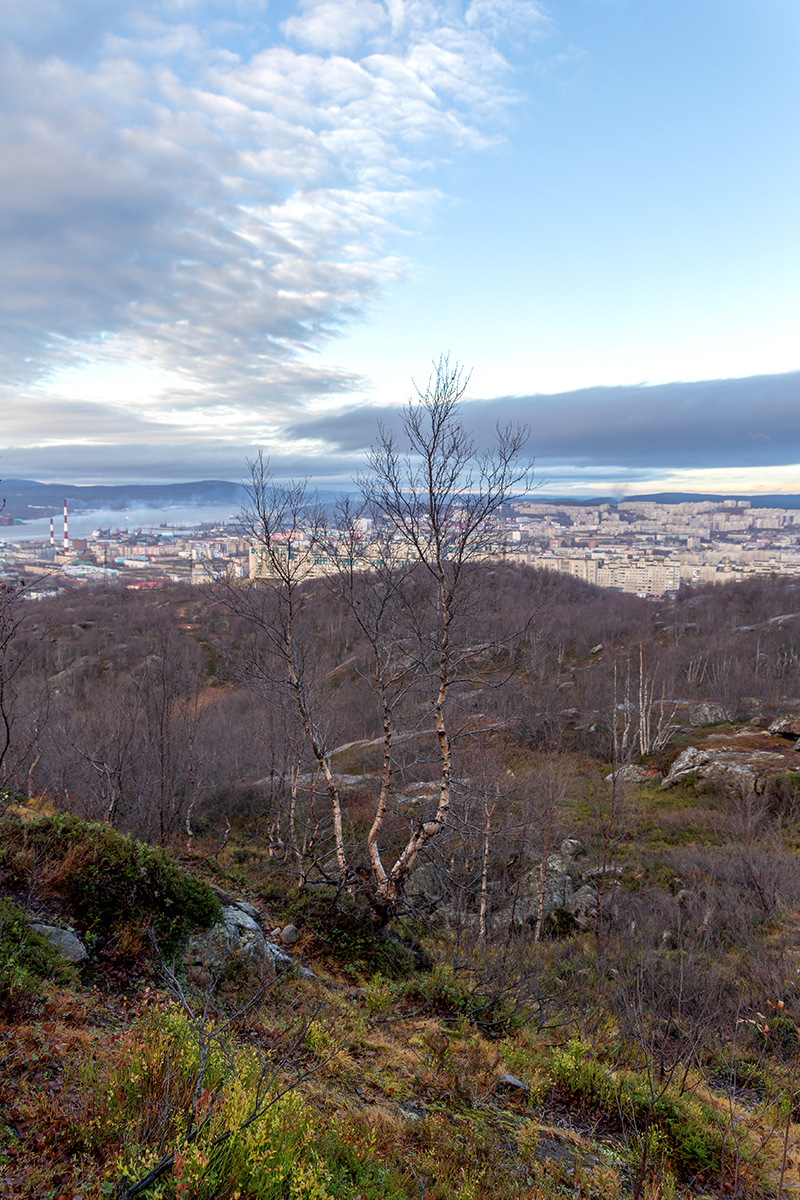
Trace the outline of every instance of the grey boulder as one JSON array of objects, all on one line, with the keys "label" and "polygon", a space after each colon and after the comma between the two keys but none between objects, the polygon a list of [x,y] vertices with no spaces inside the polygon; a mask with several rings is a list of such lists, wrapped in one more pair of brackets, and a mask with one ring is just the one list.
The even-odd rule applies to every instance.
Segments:
[{"label": "grey boulder", "polygon": [[693,706],[689,714],[691,727],[698,728],[732,723],[735,719],[735,715],[730,708],[719,703],[705,702]]},{"label": "grey boulder", "polygon": [[734,793],[759,794],[763,792],[769,779],[786,768],[782,755],[758,750],[729,750],[703,749],[689,746],[679,755],[661,785],[663,789],[691,780],[692,776],[718,784]]},{"label": "grey boulder", "polygon": [[83,943],[72,931],[47,924],[39,923],[33,923],[30,927],[35,932],[46,938],[54,948],[58,950],[70,963],[77,963],[83,961],[88,957],[88,953]]},{"label": "grey boulder", "polygon": [[792,737],[796,737],[800,736],[800,713],[793,712],[791,713],[785,713],[770,724],[767,731],[771,734]]}]

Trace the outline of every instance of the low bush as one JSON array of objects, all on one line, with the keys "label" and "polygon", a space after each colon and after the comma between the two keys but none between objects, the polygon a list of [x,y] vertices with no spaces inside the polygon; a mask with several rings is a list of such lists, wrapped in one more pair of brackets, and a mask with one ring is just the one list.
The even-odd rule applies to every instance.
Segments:
[{"label": "low bush", "polygon": [[712,1111],[700,1101],[687,1095],[677,1095],[669,1088],[653,1092],[644,1076],[632,1071],[613,1071],[593,1057],[582,1042],[573,1041],[553,1053],[551,1064],[551,1075],[556,1091],[578,1106],[598,1110],[621,1125],[631,1144],[637,1146],[644,1132],[655,1131],[649,1151],[657,1142],[659,1156],[680,1176],[685,1178],[691,1174],[720,1167],[724,1138]]},{"label": "low bush", "polygon": [[121,834],[104,824],[85,822],[74,815],[45,816],[26,822],[9,816],[0,821],[0,879],[10,890],[23,887],[57,899],[74,917],[84,931],[97,936],[120,932],[125,925],[152,926],[164,953],[172,953],[185,935],[194,927],[211,925],[220,913],[219,902],[208,886],[187,874],[165,852]]},{"label": "low bush", "polygon": [[296,923],[302,923],[312,930],[328,956],[344,968],[351,976],[380,974],[390,979],[403,979],[426,963],[425,956],[412,945],[395,936],[380,923],[364,898],[359,896],[342,896],[331,890],[321,890],[302,894],[292,905],[291,914]]},{"label": "low bush", "polygon": [[52,947],[48,940],[29,928],[23,911],[7,899],[0,898],[0,1015],[9,1018],[19,1018],[30,1011],[40,993],[42,980],[51,979],[63,985],[72,982],[75,974],[74,969],[57,950]]},{"label": "low bush", "polygon": [[424,1002],[427,1009],[437,1016],[455,1018],[467,1015],[472,1001],[470,990],[466,982],[457,978],[452,968],[448,964],[438,963],[430,973],[411,977],[402,990],[406,998]]}]

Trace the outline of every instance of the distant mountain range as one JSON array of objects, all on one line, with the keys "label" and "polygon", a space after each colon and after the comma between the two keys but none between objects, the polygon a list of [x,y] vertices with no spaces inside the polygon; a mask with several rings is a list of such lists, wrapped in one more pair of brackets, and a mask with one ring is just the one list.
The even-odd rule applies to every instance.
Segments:
[{"label": "distant mountain range", "polygon": [[[207,480],[168,484],[81,485],[62,483],[44,483],[33,480],[10,478],[0,482],[0,496],[5,499],[3,518],[22,521],[52,516],[60,512],[65,498],[71,512],[88,512],[102,509],[118,511],[133,508],[150,508],[160,509],[177,506],[229,505],[234,512],[246,499],[242,484],[221,480]],[[592,498],[560,497],[537,493],[531,498],[540,503],[564,503],[590,505],[600,503],[620,503],[630,501],[652,501],[662,503],[674,503],[694,501],[749,500],[753,508],[800,508],[800,494],[783,494],[739,496],[698,493],[665,492],[646,495],[600,496]],[[318,493],[323,501],[332,501],[340,491],[325,490]]]},{"label": "distant mountain range", "polygon": [[65,499],[71,512],[85,512],[105,509],[121,511],[128,508],[186,506],[216,504],[229,504],[236,509],[245,499],[243,486],[228,481],[210,480],[170,484],[79,485],[62,483],[43,483],[33,480],[10,478],[0,482],[0,496],[6,500],[3,516],[22,520],[52,516],[60,512]]},{"label": "distant mountain range", "polygon": [[566,503],[590,506],[600,503],[619,504],[630,502],[652,502],[666,504],[709,501],[719,503],[725,500],[748,501],[753,508],[778,508],[793,509],[800,508],[800,494],[760,494],[746,495],[727,493],[718,493],[664,492],[648,494],[600,496],[589,499],[570,497],[554,497],[538,494],[532,497],[534,501],[542,503]]},{"label": "distant mountain range", "polygon": [[654,494],[615,497],[613,503],[623,503],[629,501],[649,501],[666,504],[689,502],[711,501],[718,502],[726,500],[749,501],[752,508],[780,508],[791,509],[800,508],[800,494],[760,494],[750,495],[690,493],[676,492],[666,492]]}]

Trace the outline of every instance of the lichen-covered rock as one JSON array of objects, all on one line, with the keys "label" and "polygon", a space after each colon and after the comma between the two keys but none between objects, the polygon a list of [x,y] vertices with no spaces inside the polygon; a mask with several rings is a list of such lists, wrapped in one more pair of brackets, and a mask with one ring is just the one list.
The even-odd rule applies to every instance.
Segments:
[{"label": "lichen-covered rock", "polygon": [[759,750],[722,750],[687,747],[676,759],[661,786],[666,789],[695,777],[748,794],[763,792],[768,780],[785,768],[785,761],[782,755]]},{"label": "lichen-covered rock", "polygon": [[626,764],[610,774],[606,778],[606,783],[610,785],[618,785],[624,783],[642,783],[647,782],[654,783],[662,781],[660,774],[655,768],[632,764]]},{"label": "lichen-covered rock", "polygon": [[576,838],[566,838],[561,843],[559,848],[561,856],[566,860],[575,860],[586,857],[587,853],[587,849],[583,842]]},{"label": "lichen-covered rock", "polygon": [[735,720],[735,715],[730,708],[719,703],[709,702],[703,702],[692,707],[689,714],[690,723],[692,727],[699,728],[731,723]]},{"label": "lichen-covered rock", "polygon": [[541,912],[543,922],[565,917],[565,928],[573,921],[579,929],[593,929],[596,923],[599,903],[603,921],[614,919],[614,894],[623,870],[613,865],[591,867],[587,861],[587,849],[578,839],[566,838],[560,844],[560,853],[549,855],[545,861],[533,868],[516,888],[514,899],[498,911],[495,918],[500,925],[535,925]]},{"label": "lichen-covered rock", "polygon": [[525,924],[536,922],[541,904],[543,919],[558,908],[569,911],[574,894],[573,873],[577,874],[574,860],[560,854],[551,854],[545,861],[532,869],[521,882],[512,901],[496,915],[501,923]]},{"label": "lichen-covered rock", "polygon": [[787,737],[800,737],[800,712],[793,712],[784,714],[771,723],[768,728],[768,733]]},{"label": "lichen-covered rock", "polygon": [[584,884],[572,895],[566,907],[566,911],[573,917],[578,927],[585,930],[594,927],[596,919],[599,894],[595,888],[588,884]]},{"label": "lichen-covered rock", "polygon": [[206,930],[194,935],[189,939],[184,954],[184,963],[188,966],[203,967],[217,978],[227,974],[235,963],[247,965],[256,970],[263,969],[267,957],[266,940],[260,927],[253,917],[237,906],[230,905],[222,908],[222,919]]},{"label": "lichen-covered rock", "polygon": [[[183,956],[183,963],[189,972],[207,982],[227,976],[234,970],[241,968],[261,976],[267,968],[280,972],[295,969],[302,978],[315,979],[315,975],[310,969],[297,964],[293,958],[277,945],[266,939],[260,926],[253,916],[245,910],[245,905],[238,902],[222,907],[222,919],[208,929],[195,934],[188,940]],[[251,906],[246,905],[253,912],[257,911]]]},{"label": "lichen-covered rock", "polygon": [[526,1093],[530,1092],[530,1086],[512,1074],[506,1073],[499,1076],[494,1087],[497,1091],[509,1093],[519,1092]]}]

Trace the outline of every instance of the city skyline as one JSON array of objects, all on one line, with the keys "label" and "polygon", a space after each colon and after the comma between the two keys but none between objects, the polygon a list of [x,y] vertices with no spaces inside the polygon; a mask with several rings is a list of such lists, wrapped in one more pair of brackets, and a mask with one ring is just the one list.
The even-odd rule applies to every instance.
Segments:
[{"label": "city skyline", "polygon": [[302,0],[300,4],[195,0],[37,2],[0,15],[3,100],[0,128],[6,179],[0,205],[6,266],[1,337],[0,475],[86,483],[243,477],[245,456],[263,447],[280,475],[310,475],[321,487],[341,487],[358,471],[379,419],[390,421],[442,351],[472,370],[463,416],[483,445],[499,418],[526,421],[542,490],[563,495],[679,491],[775,494],[800,490],[798,317],[800,313],[800,235],[796,223],[799,12],[786,0],[635,5],[625,0],[473,0],[465,5],[406,0]]}]

